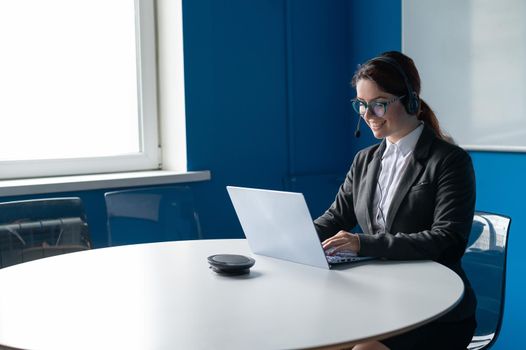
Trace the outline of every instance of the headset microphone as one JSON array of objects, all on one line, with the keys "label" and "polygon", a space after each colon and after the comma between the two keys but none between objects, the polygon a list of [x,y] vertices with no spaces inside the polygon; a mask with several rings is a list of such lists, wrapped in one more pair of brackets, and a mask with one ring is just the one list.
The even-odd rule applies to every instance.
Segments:
[{"label": "headset microphone", "polygon": [[359,138],[361,134],[360,129],[360,125],[362,117],[360,115],[359,118],[356,129],[354,133],[354,136],[357,138]]}]

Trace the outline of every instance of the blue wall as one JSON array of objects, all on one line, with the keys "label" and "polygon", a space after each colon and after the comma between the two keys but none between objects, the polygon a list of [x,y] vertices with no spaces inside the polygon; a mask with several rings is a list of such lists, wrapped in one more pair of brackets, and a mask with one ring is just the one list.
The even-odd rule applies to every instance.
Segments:
[{"label": "blue wall", "polygon": [[332,200],[352,158],[350,95],[350,52],[349,1],[289,0],[246,1],[242,0],[192,0],[183,2],[187,127],[189,170],[211,169],[212,181],[194,186],[196,197],[204,199],[199,202],[204,231],[208,233],[208,237],[242,236],[241,229],[227,195],[225,185],[233,185],[277,189],[286,189],[304,192],[313,216],[319,215]]},{"label": "blue wall", "polygon": [[471,152],[477,179],[477,208],[483,210],[505,214],[512,218],[508,248],[507,275],[504,318],[501,333],[493,349],[526,349],[526,340],[522,335],[526,327],[526,300],[523,295],[526,287],[522,273],[526,263],[524,259],[522,250],[526,245],[526,236],[522,234],[526,229],[523,199],[526,194],[524,188],[524,171],[526,167],[526,154],[520,153]]}]

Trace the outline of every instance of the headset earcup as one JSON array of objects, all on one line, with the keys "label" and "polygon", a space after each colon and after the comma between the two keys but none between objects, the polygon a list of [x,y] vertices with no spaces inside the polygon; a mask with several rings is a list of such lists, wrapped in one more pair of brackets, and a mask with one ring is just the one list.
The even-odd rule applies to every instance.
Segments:
[{"label": "headset earcup", "polygon": [[418,112],[420,105],[420,101],[418,95],[417,96],[416,92],[412,92],[408,100],[406,105],[406,109],[409,114],[415,114]]}]

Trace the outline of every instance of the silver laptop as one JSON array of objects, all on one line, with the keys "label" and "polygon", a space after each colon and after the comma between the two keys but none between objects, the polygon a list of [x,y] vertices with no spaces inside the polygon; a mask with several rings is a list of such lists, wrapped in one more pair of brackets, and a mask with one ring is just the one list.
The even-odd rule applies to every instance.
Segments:
[{"label": "silver laptop", "polygon": [[359,257],[351,253],[343,253],[327,257],[319,239],[303,195],[298,193],[228,186],[226,187],[245,235],[252,251],[257,254],[327,269],[333,264],[371,259],[367,257]]}]

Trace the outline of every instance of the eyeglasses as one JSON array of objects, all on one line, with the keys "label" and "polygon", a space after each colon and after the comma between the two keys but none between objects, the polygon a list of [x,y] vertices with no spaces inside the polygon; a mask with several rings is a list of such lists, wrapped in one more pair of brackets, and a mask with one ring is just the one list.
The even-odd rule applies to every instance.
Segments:
[{"label": "eyeglasses", "polygon": [[355,99],[351,100],[353,108],[361,117],[364,117],[368,109],[373,113],[372,114],[378,117],[383,117],[387,111],[387,106],[405,97],[405,95],[397,97],[385,102],[376,101],[372,101],[368,103],[364,101],[355,98]]}]

